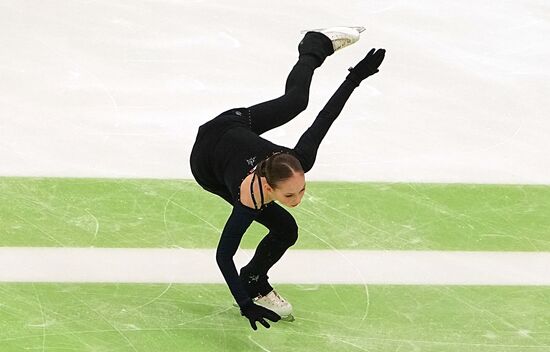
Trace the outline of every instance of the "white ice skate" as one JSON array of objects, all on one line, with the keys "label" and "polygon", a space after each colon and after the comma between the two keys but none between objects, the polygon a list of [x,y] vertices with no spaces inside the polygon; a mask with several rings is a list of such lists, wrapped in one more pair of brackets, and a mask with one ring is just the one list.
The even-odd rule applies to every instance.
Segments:
[{"label": "white ice skate", "polygon": [[366,29],[363,27],[328,27],[330,28],[313,29],[300,31],[303,35],[309,31],[319,32],[322,33],[331,39],[333,46],[334,51],[336,51],[352,44],[356,42],[360,39],[360,34]]},{"label": "white ice skate", "polygon": [[273,290],[264,296],[259,296],[253,299],[253,302],[258,305],[262,306],[273,311],[279,315],[280,315],[282,320],[287,321],[294,321],[294,318],[292,314],[292,305],[282,297],[274,290]]}]

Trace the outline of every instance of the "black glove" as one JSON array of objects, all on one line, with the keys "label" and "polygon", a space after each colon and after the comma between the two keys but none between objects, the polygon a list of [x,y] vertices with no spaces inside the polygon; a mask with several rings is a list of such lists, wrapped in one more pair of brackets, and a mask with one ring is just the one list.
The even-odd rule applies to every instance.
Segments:
[{"label": "black glove", "polygon": [[361,81],[370,76],[378,72],[378,68],[382,62],[384,58],[385,54],[385,49],[379,49],[377,50],[373,48],[355,67],[350,67],[349,70],[350,72],[346,78],[355,82],[358,86]]},{"label": "black glove", "polygon": [[245,316],[249,319],[251,327],[255,330],[257,330],[256,322],[261,323],[264,327],[269,328],[270,326],[264,318],[266,318],[274,322],[278,322],[281,318],[278,314],[264,307],[257,305],[252,302],[248,302],[245,306],[241,307],[241,315]]}]

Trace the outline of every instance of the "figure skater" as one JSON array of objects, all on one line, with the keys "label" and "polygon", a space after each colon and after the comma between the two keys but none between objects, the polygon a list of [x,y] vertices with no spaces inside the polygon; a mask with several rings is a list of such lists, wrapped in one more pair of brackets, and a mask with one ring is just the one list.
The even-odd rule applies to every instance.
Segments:
[{"label": "figure skater", "polygon": [[[385,56],[385,49],[373,49],[354,67],[349,68],[349,73],[311,125],[303,134],[293,149],[277,145],[261,137],[265,132],[285,124],[306,109],[313,72],[334,52],[357,41],[364,27],[335,27],[326,29],[308,31],[298,46],[299,57],[286,80],[285,94],[278,98],[249,107],[230,109],[200,126],[190,157],[190,164],[193,176],[202,188],[221,197],[233,206],[231,213],[223,229],[216,252],[216,261],[231,292],[241,312],[249,321],[252,328],[257,331],[256,321],[269,328],[266,318],[274,322],[282,319],[293,320],[291,304],[275,291],[268,281],[268,271],[298,239],[298,226],[293,216],[279,204],[295,208],[301,201],[306,189],[305,174],[312,168],[321,142],[356,87],[367,77],[376,73]],[[238,273],[233,259],[242,238],[253,220],[267,227],[269,231],[259,244],[252,259]]]}]

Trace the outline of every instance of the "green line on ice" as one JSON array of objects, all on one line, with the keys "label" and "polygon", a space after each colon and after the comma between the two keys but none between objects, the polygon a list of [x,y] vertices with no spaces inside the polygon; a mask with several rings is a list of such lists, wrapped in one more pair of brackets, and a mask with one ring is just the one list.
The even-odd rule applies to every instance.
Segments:
[{"label": "green line on ice", "polygon": [[[289,210],[296,218],[300,228],[300,237],[295,249],[331,249],[474,250],[515,251],[549,251],[550,245],[550,186],[520,185],[410,184],[331,182],[316,182],[310,181],[303,202],[299,207]],[[164,247],[215,248],[231,206],[220,198],[201,189],[193,180],[178,180],[37,178],[0,178],[0,246],[107,247]],[[243,239],[243,248],[253,248],[267,231],[262,225],[253,224]]]}]

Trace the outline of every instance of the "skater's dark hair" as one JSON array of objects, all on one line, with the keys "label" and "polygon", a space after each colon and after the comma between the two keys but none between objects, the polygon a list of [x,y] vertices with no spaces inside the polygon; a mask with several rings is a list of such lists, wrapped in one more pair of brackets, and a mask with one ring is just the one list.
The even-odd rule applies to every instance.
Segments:
[{"label": "skater's dark hair", "polygon": [[285,152],[279,152],[260,162],[257,166],[255,171],[257,176],[265,177],[268,183],[272,188],[276,189],[279,184],[287,179],[291,178],[296,173],[305,173],[300,162],[297,158],[290,154]]}]

